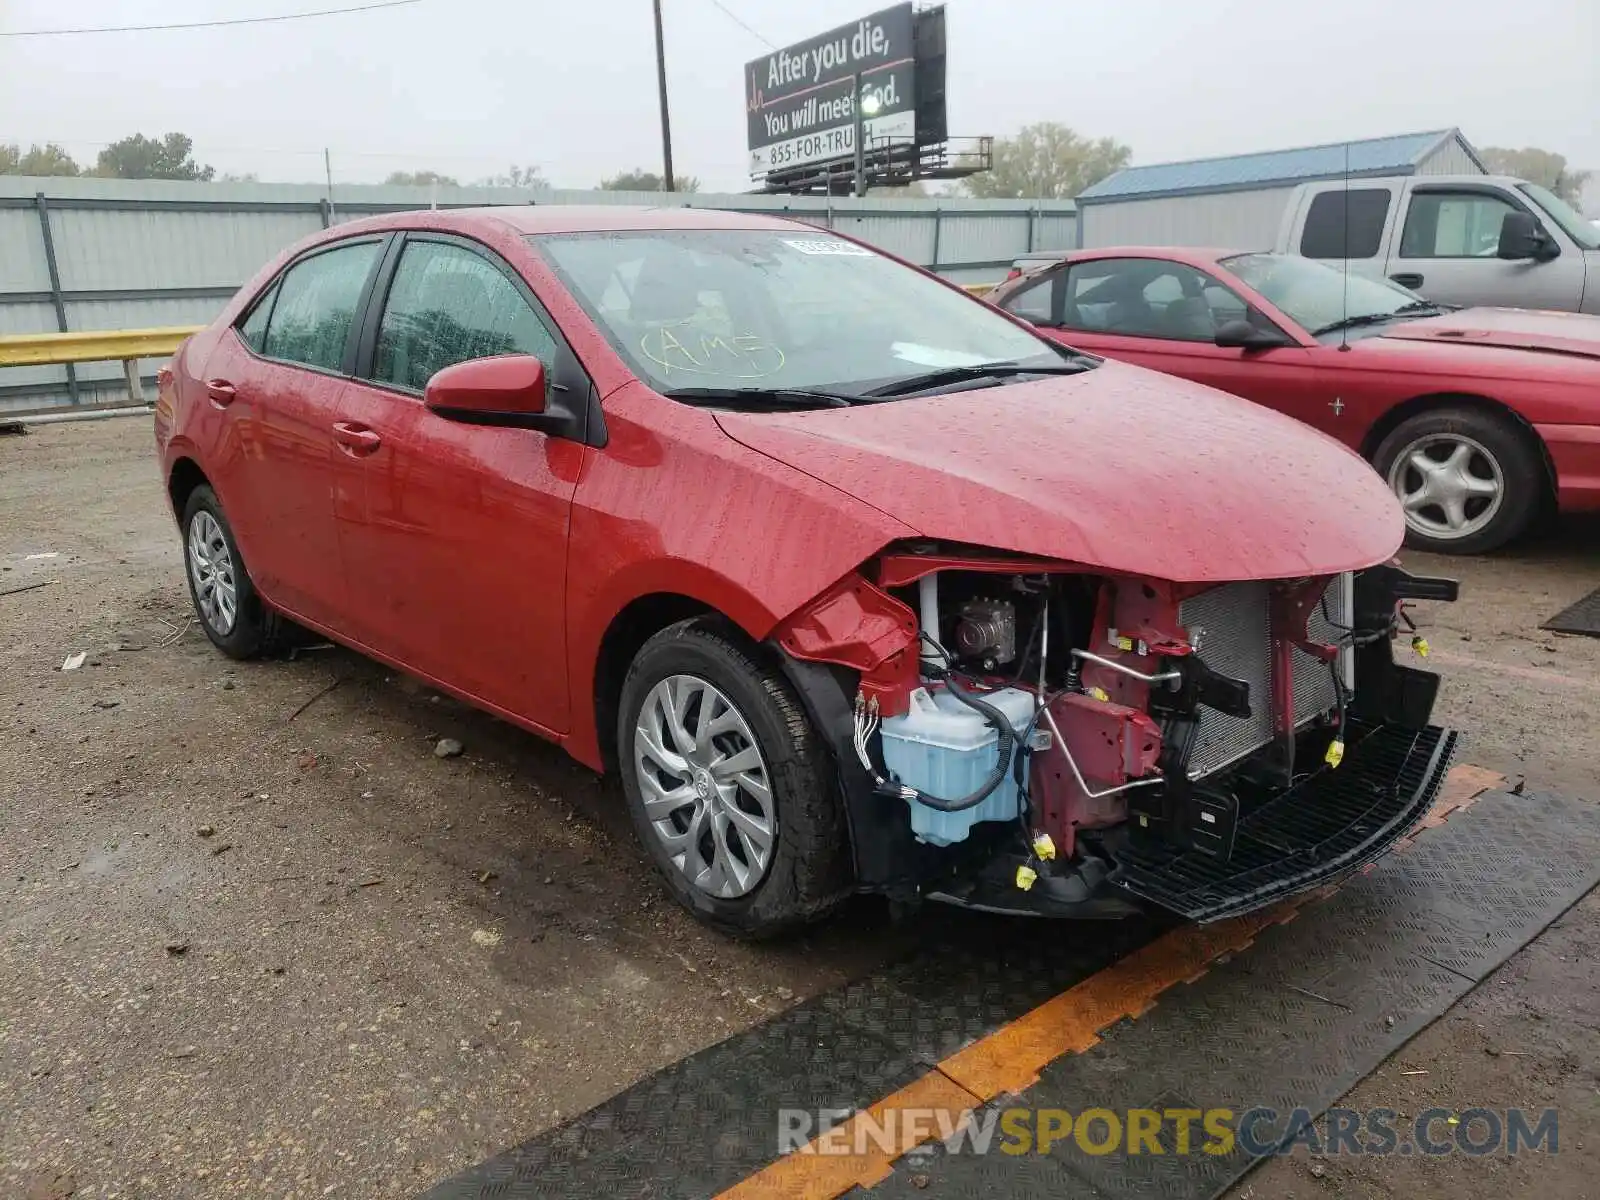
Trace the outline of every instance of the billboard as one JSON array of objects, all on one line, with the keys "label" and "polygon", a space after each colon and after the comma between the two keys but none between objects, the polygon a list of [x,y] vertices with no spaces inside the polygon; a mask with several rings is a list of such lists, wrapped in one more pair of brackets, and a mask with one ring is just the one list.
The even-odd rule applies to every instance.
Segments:
[{"label": "billboard", "polygon": [[[908,1],[748,63],[746,69],[747,132],[751,175],[757,177],[817,163],[854,158],[856,103],[861,102],[868,151],[891,142],[910,144],[916,136],[916,62],[913,45],[913,8]],[[863,94],[857,97],[854,84],[859,75]]]}]

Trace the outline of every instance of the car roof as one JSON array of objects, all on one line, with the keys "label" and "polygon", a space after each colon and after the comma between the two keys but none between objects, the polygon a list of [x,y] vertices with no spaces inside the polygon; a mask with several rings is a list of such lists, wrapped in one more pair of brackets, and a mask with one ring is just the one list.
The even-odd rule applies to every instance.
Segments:
[{"label": "car roof", "polygon": [[1076,251],[1067,256],[1072,262],[1104,258],[1157,258],[1196,263],[1214,263],[1221,259],[1244,252],[1234,249],[1167,246],[1115,246]]},{"label": "car roof", "polygon": [[741,229],[812,230],[816,227],[778,217],[705,208],[604,205],[509,205],[490,207],[391,213],[341,225],[340,231],[413,228],[424,219],[429,227],[483,232],[495,227],[526,235],[611,231]]}]

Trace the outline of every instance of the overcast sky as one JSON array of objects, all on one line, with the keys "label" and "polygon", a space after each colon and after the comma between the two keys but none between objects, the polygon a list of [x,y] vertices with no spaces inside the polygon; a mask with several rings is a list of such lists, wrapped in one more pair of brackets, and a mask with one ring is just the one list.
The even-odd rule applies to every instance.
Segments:
[{"label": "overcast sky", "polygon": [[[331,148],[336,181],[378,181],[392,170],[434,168],[464,180],[534,162],[555,185],[582,187],[632,165],[660,169],[650,0],[422,0],[410,7],[278,24],[206,30],[49,38],[0,37],[0,142],[60,141],[87,164],[104,144],[131,132],[187,131],[200,159],[226,172],[256,172],[265,180],[320,180],[322,147]],[[1059,120],[1087,135],[1120,138],[1144,163],[1460,125],[1474,145],[1535,145],[1563,153],[1574,166],[1600,168],[1600,2],[1593,0],[1143,0],[948,0],[950,133],[1006,135],[1032,120]],[[664,0],[676,166],[717,190],[747,188],[741,66],[768,48],[710,0]],[[0,31],[196,20],[338,7],[358,0],[0,0]],[[721,0],[743,22],[776,46],[796,42],[884,6],[871,0]]]}]

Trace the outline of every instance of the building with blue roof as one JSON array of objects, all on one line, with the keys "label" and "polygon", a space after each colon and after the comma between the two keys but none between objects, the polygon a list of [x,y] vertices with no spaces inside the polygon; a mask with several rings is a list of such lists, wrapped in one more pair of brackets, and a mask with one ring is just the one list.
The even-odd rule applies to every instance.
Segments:
[{"label": "building with blue roof", "polygon": [[1306,181],[1415,175],[1481,175],[1489,173],[1477,152],[1456,128],[1280,150],[1125,168],[1093,185],[1077,197],[1080,245],[1097,246],[1136,243],[1254,248],[1264,227],[1273,227],[1294,188]]}]

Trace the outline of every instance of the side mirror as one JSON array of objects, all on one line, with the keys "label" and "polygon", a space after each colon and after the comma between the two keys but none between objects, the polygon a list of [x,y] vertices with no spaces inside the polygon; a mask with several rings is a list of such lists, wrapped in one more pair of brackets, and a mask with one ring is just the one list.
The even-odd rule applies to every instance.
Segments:
[{"label": "side mirror", "polygon": [[1251,350],[1262,350],[1280,347],[1291,344],[1280,331],[1259,327],[1244,319],[1235,318],[1224,322],[1215,331],[1213,341],[1218,347]]},{"label": "side mirror", "polygon": [[464,361],[440,370],[426,384],[423,403],[429,410],[443,418],[472,424],[541,427],[546,405],[546,374],[544,364],[532,355],[507,355]]},{"label": "side mirror", "polygon": [[1531,213],[1513,211],[1505,214],[1502,220],[1496,254],[1498,258],[1505,260],[1519,260],[1530,259],[1546,261],[1560,255],[1559,246]]}]

